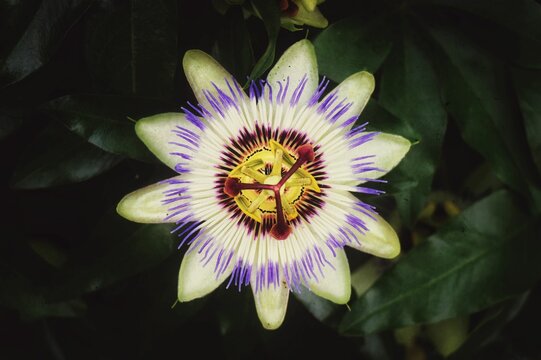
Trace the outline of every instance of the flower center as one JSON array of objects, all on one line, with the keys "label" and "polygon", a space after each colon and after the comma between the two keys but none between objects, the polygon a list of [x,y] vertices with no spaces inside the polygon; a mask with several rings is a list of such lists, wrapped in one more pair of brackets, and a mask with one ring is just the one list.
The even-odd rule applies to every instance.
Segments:
[{"label": "flower center", "polygon": [[301,166],[314,160],[314,151],[312,145],[306,144],[297,147],[295,155],[291,154],[278,142],[271,140],[268,145],[257,149],[250,154],[236,167],[230,173],[224,184],[224,193],[233,198],[243,213],[260,223],[265,215],[275,214],[276,220],[269,233],[277,240],[283,240],[287,238],[292,230],[288,222],[296,218],[298,214],[296,207],[298,202],[302,201],[303,195],[306,190],[320,192],[319,186],[313,176]]}]

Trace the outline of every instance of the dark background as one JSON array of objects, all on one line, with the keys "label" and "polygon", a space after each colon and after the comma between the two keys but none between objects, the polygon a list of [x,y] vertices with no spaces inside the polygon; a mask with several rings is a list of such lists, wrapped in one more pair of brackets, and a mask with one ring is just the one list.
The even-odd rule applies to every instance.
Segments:
[{"label": "dark background", "polygon": [[[280,14],[274,1],[259,0],[228,7],[223,15],[216,10],[217,1],[0,0],[0,152],[1,156],[0,319],[0,359],[94,359],[187,357],[262,358],[324,357],[375,359],[440,359],[442,343],[455,349],[452,359],[539,359],[541,352],[537,328],[540,323],[541,229],[541,4],[532,0],[327,1],[319,6],[331,26],[323,30],[308,27],[293,33],[279,27]],[[242,83],[245,79],[262,77],[276,59],[292,43],[306,37],[314,41],[321,74],[336,83],[353,73],[365,69],[375,74],[378,88],[362,117],[374,129],[404,135],[415,144],[405,160],[387,176],[386,195],[369,199],[399,232],[404,253],[396,262],[378,260],[348,251],[356,294],[345,308],[305,294],[291,297],[285,323],[274,333],[261,329],[250,292],[221,289],[203,299],[175,305],[178,269],[183,251],[167,225],[138,225],[121,219],[113,209],[124,194],[169,176],[171,172],[154,158],[136,138],[132,122],[147,115],[176,110],[194,99],[180,66],[184,51],[195,48],[211,53]],[[367,265],[383,276],[363,295],[359,290]],[[253,16],[252,5],[258,8],[261,18]],[[404,342],[403,333],[414,334]]]}]

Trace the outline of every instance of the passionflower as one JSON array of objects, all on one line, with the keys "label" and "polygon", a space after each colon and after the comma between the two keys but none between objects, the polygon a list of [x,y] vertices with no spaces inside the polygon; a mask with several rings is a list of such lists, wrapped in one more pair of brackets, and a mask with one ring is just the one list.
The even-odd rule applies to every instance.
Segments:
[{"label": "passionflower", "polygon": [[365,186],[369,182],[376,182],[402,159],[410,148],[410,142],[401,136],[366,131],[365,125],[355,125],[374,88],[374,76],[364,71],[353,74],[326,95],[327,80],[319,81],[314,47],[307,39],[291,45],[268,74],[266,81],[252,82],[246,94],[235,79],[209,55],[199,50],[189,50],[182,59],[185,74],[198,102],[181,109],[184,113],[164,113],[138,120],[135,127],[137,135],[160,160],[176,172],[175,176],[131,193],[118,203],[118,213],[129,220],[144,223],[173,223],[182,244],[189,244],[179,271],[178,300],[184,302],[205,296],[226,281],[227,287],[251,286],[258,316],[265,328],[274,329],[280,326],[285,316],[289,294],[293,291],[310,291],[337,304],[347,304],[351,291],[349,265],[343,248],[347,246],[384,258],[394,258],[401,252],[398,238],[392,227],[378,215],[374,207],[358,199],[354,194],[380,194],[378,190]]}]

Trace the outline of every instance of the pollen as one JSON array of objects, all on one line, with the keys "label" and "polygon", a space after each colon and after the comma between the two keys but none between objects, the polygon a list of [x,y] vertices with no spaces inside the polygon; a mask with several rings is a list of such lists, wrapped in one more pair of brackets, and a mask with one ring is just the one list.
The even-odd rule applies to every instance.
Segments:
[{"label": "pollen", "polygon": [[298,217],[297,207],[302,201],[304,194],[308,191],[321,192],[315,179],[303,166],[313,161],[315,157],[314,147],[310,144],[301,144],[292,153],[275,140],[271,140],[268,144],[252,152],[237,166],[231,172],[225,181],[223,190],[226,195],[233,198],[239,209],[249,217],[261,224],[266,217],[271,217],[275,219],[270,231],[271,236],[278,240],[286,240],[292,231],[289,222]]}]

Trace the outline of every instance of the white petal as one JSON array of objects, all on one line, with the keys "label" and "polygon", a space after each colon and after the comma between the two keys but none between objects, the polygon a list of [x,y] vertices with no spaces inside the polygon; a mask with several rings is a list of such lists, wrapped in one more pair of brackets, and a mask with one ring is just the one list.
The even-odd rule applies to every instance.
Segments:
[{"label": "white petal", "polygon": [[203,297],[216,289],[231,273],[234,266],[232,261],[224,272],[217,276],[215,270],[216,261],[210,261],[205,265],[206,261],[202,258],[206,255],[204,251],[200,253],[196,250],[188,251],[185,255],[182,261],[179,273],[178,286],[178,298],[180,302],[184,302]]},{"label": "white petal", "polygon": [[229,87],[227,81],[237,96],[247,97],[244,92],[236,93],[238,84],[231,74],[226,70],[212,57],[203,51],[197,50],[190,50],[185,53],[183,60],[183,68],[188,81],[199,103],[205,106],[209,110],[213,110],[203,91],[206,90],[216,97],[217,92],[213,84],[228,94]]},{"label": "white petal", "polygon": [[[347,244],[358,250],[383,258],[390,259],[394,258],[400,254],[401,248],[398,236],[392,226],[380,216],[374,213],[369,213],[369,215],[352,207],[351,215],[362,221],[368,230],[362,232],[357,228],[347,224],[347,228],[354,234],[359,242],[353,241]],[[359,200],[349,192],[346,196],[353,202],[358,202]]]},{"label": "white petal", "polygon": [[[131,221],[142,223],[161,223],[174,222],[174,219],[166,219],[169,214],[170,205],[166,205],[161,201],[166,198],[164,194],[166,190],[171,188],[171,184],[165,183],[157,183],[152,185],[139,189],[127,195],[121,200],[117,206],[117,210],[118,214]],[[175,177],[170,180],[177,180],[181,177]]]},{"label": "white petal", "polygon": [[[136,123],[135,130],[138,136],[158,159],[168,166],[173,169],[182,160],[174,153],[182,152],[189,155],[195,152],[187,148],[197,149],[195,145],[186,141],[185,139],[180,138],[173,133],[177,126],[183,127],[197,134],[201,133],[200,129],[187,120],[184,114],[180,113],[164,113],[141,119]],[[172,143],[183,143],[189,147],[182,148],[176,145]]]},{"label": "white petal", "polygon": [[264,328],[271,330],[277,329],[282,323],[285,317],[289,295],[289,290],[284,280],[280,282],[280,286],[275,287],[273,286],[268,287],[264,286],[263,288],[256,291],[255,288],[255,270],[252,274],[251,286],[254,297],[255,304],[258,316]]},{"label": "white petal", "polygon": [[293,95],[294,91],[305,76],[308,78],[298,104],[303,104],[307,102],[313,94],[318,85],[318,74],[316,54],[313,46],[311,42],[307,40],[301,40],[287,49],[275,65],[270,71],[268,75],[267,80],[273,87],[277,87],[277,82],[281,81],[284,85],[289,77],[289,87],[288,94]]},{"label": "white petal", "polygon": [[[371,171],[363,172],[362,176],[366,178],[376,179],[386,174],[394,168],[404,157],[408,152],[411,146],[410,141],[401,136],[384,133],[379,133],[371,140],[353,149],[352,154],[354,158],[375,155],[371,160],[375,163],[371,165],[383,171]],[[367,134],[368,133],[363,133],[360,135]]]},{"label": "white petal", "polygon": [[382,258],[391,259],[399,255],[401,250],[400,244],[398,236],[392,226],[379,215],[373,215],[376,220],[374,220],[367,216],[365,216],[365,221],[369,230],[365,235],[359,235],[360,244],[352,243],[352,247],[362,251]]},{"label": "white petal", "polygon": [[[360,71],[350,76],[341,82],[322,102],[328,97],[336,95],[339,101],[346,100],[346,103],[352,103],[352,104],[348,111],[340,117],[345,121],[355,116],[359,116],[368,102],[375,87],[375,81],[373,76],[371,73],[364,71]],[[347,130],[353,126],[353,122],[348,126]]]},{"label": "white petal", "polygon": [[312,280],[310,281],[309,286],[310,290],[319,296],[338,304],[344,304],[349,301],[351,293],[351,284],[349,264],[345,253],[343,249],[339,248],[334,250],[337,256],[333,256],[331,250],[325,249],[325,255],[327,259],[332,265],[334,269],[329,266],[328,264],[322,269],[324,277],[320,276],[318,272],[318,281]]}]

